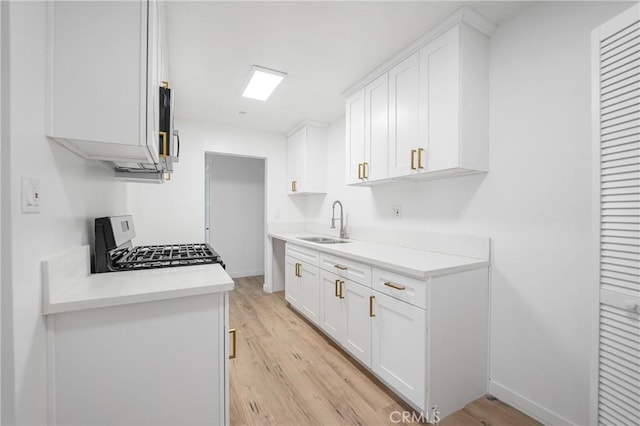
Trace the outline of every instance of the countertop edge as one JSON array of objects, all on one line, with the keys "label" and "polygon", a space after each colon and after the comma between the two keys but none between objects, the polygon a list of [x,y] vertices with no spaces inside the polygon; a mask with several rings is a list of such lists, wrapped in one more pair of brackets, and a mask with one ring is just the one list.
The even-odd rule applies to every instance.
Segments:
[{"label": "countertop edge", "polygon": [[224,292],[233,290],[235,286],[233,281],[219,284],[204,286],[200,287],[153,292],[96,299],[45,302],[43,305],[42,314],[47,315],[108,307],[139,303],[167,300],[177,298]]},{"label": "countertop edge", "polygon": [[[376,267],[400,273],[424,280],[430,277],[438,276],[478,269],[484,268],[490,266],[490,261],[486,260],[437,252],[441,255],[449,255],[459,257],[463,257],[475,261],[455,266],[426,270],[420,270],[375,259],[351,253],[346,253],[339,250],[335,250],[329,245],[325,245],[302,240],[285,233],[276,233],[268,233],[269,238],[274,238],[315,250],[328,253],[361,262],[371,264],[376,263]],[[327,236],[308,232],[300,232],[299,235],[320,236]],[[428,252],[425,250],[412,249],[404,247],[399,247],[404,249]],[[354,240],[358,242],[385,245],[366,241]],[[389,245],[391,248],[396,246]]]}]

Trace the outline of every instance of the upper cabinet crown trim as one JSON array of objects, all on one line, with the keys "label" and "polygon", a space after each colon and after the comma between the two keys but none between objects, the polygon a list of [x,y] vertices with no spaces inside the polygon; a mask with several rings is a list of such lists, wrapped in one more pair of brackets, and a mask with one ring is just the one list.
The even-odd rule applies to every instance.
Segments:
[{"label": "upper cabinet crown trim", "polygon": [[373,81],[378,77],[392,68],[458,24],[463,23],[475,29],[489,38],[495,31],[497,25],[485,17],[469,7],[463,6],[457,10],[442,22],[434,27],[426,33],[405,47],[396,54],[364,76],[364,77],[342,92],[343,96],[347,97],[352,95],[360,89]]},{"label": "upper cabinet crown trim", "polygon": [[308,126],[320,128],[326,128],[330,125],[329,124],[324,122],[311,120],[303,120],[292,128],[286,135],[287,138],[294,134],[303,128]]}]

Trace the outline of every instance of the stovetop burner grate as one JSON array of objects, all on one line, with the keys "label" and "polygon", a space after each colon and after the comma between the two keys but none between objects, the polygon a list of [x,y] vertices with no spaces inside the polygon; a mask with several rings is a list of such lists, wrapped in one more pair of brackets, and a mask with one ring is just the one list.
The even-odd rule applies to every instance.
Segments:
[{"label": "stovetop burner grate", "polygon": [[181,244],[138,246],[137,247],[114,250],[111,254],[111,262],[113,266],[120,270],[131,270],[183,266],[188,266],[215,263],[221,263],[219,255],[213,250],[209,244],[203,243],[198,243],[194,244]]}]

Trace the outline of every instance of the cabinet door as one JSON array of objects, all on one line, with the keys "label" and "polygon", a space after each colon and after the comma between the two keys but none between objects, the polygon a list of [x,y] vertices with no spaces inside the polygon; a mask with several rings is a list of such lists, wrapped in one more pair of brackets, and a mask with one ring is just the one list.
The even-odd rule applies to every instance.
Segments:
[{"label": "cabinet door", "polygon": [[288,176],[287,189],[288,193],[302,192],[306,191],[306,178],[305,174],[306,168],[307,148],[306,144],[307,138],[307,130],[305,126],[303,128],[291,135],[287,141],[287,172]]},{"label": "cabinet door", "polygon": [[315,324],[319,324],[320,302],[320,286],[319,269],[318,267],[302,263],[299,269],[300,273],[299,283],[300,295],[299,299],[301,304],[300,309],[303,315],[304,315]]},{"label": "cabinet door", "polygon": [[455,27],[425,47],[420,52],[420,91],[421,105],[420,118],[422,147],[424,151],[420,153],[423,167],[419,172],[429,172],[459,167],[459,71],[460,27]]},{"label": "cabinet door", "polygon": [[[155,1],[148,1],[148,22],[147,53],[148,68],[147,77],[147,147],[152,158],[156,164],[159,160],[159,145],[160,141],[159,128],[159,92],[162,81],[161,45],[159,4]],[[166,136],[171,139],[171,134]]]},{"label": "cabinet door", "polygon": [[[157,10],[155,2],[139,1],[114,2],[108,1],[92,1],[88,2],[49,2],[47,12],[49,16],[48,35],[51,41],[47,47],[50,59],[47,70],[47,134],[73,151],[88,159],[142,163],[157,163],[157,144],[148,139],[149,126],[154,121],[147,109],[153,101],[147,95],[152,80],[148,74],[153,71],[156,55],[148,53],[148,45],[155,43],[153,32],[147,32],[156,25]],[[154,110],[158,108],[158,103],[154,103]]]},{"label": "cabinet door", "polygon": [[227,293],[209,294],[70,312],[48,316],[48,329],[51,333],[48,350],[52,357],[50,367],[56,379],[52,384],[51,424],[64,425],[220,425],[225,423],[228,396],[225,392],[228,364],[225,356],[227,335],[225,321],[227,305],[223,303]]},{"label": "cabinet door", "polygon": [[300,281],[297,275],[297,266],[299,263],[297,260],[289,256],[286,256],[285,261],[285,299],[292,305],[297,308],[301,307],[300,306]]},{"label": "cabinet door", "polygon": [[346,100],[346,176],[347,184],[362,182],[361,176],[362,164],[365,160],[365,90],[361,89]]},{"label": "cabinet door", "polygon": [[417,52],[394,67],[389,72],[389,177],[396,177],[417,173],[417,158],[414,153],[414,169],[411,168],[412,160],[412,150],[417,150],[419,143],[419,53]]},{"label": "cabinet door", "polygon": [[346,350],[365,365],[371,367],[371,329],[370,302],[371,290],[368,288],[350,281],[345,281],[343,291],[346,317],[345,328],[345,334],[343,344]]},{"label": "cabinet door", "polygon": [[388,73],[386,73],[365,87],[365,163],[363,167],[363,176],[365,181],[370,181],[385,179],[388,175],[388,161],[389,111],[389,96]]},{"label": "cabinet door", "polygon": [[341,278],[335,274],[322,270],[320,272],[320,295],[321,299],[320,326],[325,332],[338,342],[342,344],[344,340],[346,315],[345,314],[343,298],[339,295],[344,286],[341,286]]},{"label": "cabinet door", "polygon": [[397,391],[419,407],[423,407],[425,403],[426,391],[426,332],[426,311],[372,290],[374,296],[372,326],[372,370]]}]

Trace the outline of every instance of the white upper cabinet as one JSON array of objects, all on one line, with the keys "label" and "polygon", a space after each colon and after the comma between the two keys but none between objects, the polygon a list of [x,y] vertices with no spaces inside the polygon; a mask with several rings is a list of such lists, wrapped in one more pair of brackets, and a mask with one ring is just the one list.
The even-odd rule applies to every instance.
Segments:
[{"label": "white upper cabinet", "polygon": [[[428,179],[488,171],[488,37],[496,26],[468,8],[463,8],[440,26],[379,67],[381,73],[375,79],[375,71],[362,80],[366,84],[347,100],[346,112],[348,170],[346,183],[374,183],[391,179]],[[361,121],[357,114],[364,114],[364,133],[362,150],[358,144]],[[353,153],[363,150],[365,154],[358,160]],[[364,112],[357,102],[364,97]]]},{"label": "white upper cabinet", "polygon": [[347,165],[346,174],[347,183],[350,184],[362,182],[363,164],[365,160],[365,91],[364,88],[355,93],[346,100],[346,167]]},{"label": "white upper cabinet", "polygon": [[307,123],[302,127],[290,132],[287,139],[287,191],[289,195],[302,194],[319,194],[326,193],[327,150],[326,127]]},{"label": "white upper cabinet", "polygon": [[366,183],[384,179],[388,177],[388,168],[387,155],[389,135],[389,93],[388,74],[386,73],[350,97],[346,103],[347,177],[347,182],[351,184]]},{"label": "white upper cabinet", "polygon": [[459,87],[459,60],[460,40],[459,33],[460,27],[456,27],[419,51],[420,67],[420,137],[417,149],[421,149],[418,158],[419,168],[409,171],[418,173],[449,169],[457,167],[459,147],[457,142],[459,138],[459,128],[458,124],[460,92]]},{"label": "white upper cabinet", "polygon": [[403,176],[409,174],[418,167],[416,160],[416,153],[419,143],[420,102],[419,93],[420,76],[419,69],[419,54],[415,53],[394,67],[389,72],[389,136],[389,177]]},{"label": "white upper cabinet", "polygon": [[363,165],[363,179],[373,181],[387,178],[388,174],[387,154],[389,135],[389,93],[388,74],[386,73],[365,87],[365,161]]},{"label": "white upper cabinet", "polygon": [[159,89],[162,79],[160,20],[158,5],[156,1],[132,1],[126,2],[93,1],[89,2],[48,2],[48,30],[47,135],[85,158],[136,164],[157,164],[159,160],[158,127]]},{"label": "white upper cabinet", "polygon": [[418,157],[418,164],[424,168],[417,168],[418,178],[428,178],[443,175],[455,175],[488,171],[489,164],[488,127],[488,38],[465,24],[460,24],[420,50],[420,143],[417,149],[424,148]]}]

